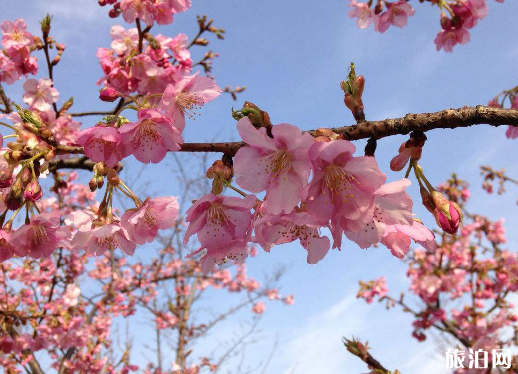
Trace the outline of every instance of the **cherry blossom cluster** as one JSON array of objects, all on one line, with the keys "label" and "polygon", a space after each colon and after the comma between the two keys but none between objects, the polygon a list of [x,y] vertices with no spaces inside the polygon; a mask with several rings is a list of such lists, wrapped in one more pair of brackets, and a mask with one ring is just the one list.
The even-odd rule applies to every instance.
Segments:
[{"label": "cherry blossom cluster", "polygon": [[186,73],[190,72],[192,65],[191,54],[187,48],[189,40],[186,34],[180,34],[173,38],[162,36],[161,34],[154,36],[148,33],[145,40],[141,40],[137,28],[126,29],[121,26],[117,25],[112,27],[110,34],[112,38],[111,49],[105,48],[99,48],[97,54],[101,66],[105,75],[99,82],[109,89],[101,97],[108,101],[114,101],[119,96],[115,94],[108,94],[112,91],[127,95],[136,92],[143,95],[157,93],[163,93],[167,85],[171,83],[177,83]]},{"label": "cherry blossom cluster", "polygon": [[[440,21],[441,29],[434,41],[438,50],[443,49],[447,52],[452,52],[453,47],[458,44],[465,44],[470,41],[470,35],[468,30],[473,28],[482,19],[486,17],[488,13],[488,9],[487,0],[425,0],[438,7],[440,11]],[[373,22],[375,31],[384,33],[391,25],[402,28],[407,25],[407,21],[408,17],[414,15],[415,11],[407,0],[402,0],[391,2],[383,0],[371,1],[367,3],[350,0],[350,5],[351,9],[348,15],[352,18],[357,18],[357,24],[360,29],[368,28]],[[503,0],[495,0],[503,4]]]},{"label": "cherry blossom cluster", "polygon": [[[203,271],[210,271],[215,264],[224,262],[228,259],[242,261],[247,257],[247,244],[253,241],[269,252],[273,246],[298,240],[308,253],[307,262],[314,265],[325,256],[331,246],[329,238],[320,233],[324,228],[331,231],[334,248],[340,248],[343,234],[364,249],[379,243],[388,247],[394,256],[401,258],[407,253],[412,239],[433,249],[435,236],[412,214],[412,200],[405,190],[412,183],[407,178],[386,184],[386,175],[379,170],[375,158],[370,156],[355,156],[356,146],[329,130],[319,130],[316,138],[289,124],[271,125],[268,115],[251,103],[246,103],[244,108],[233,115],[238,118],[237,129],[246,146],[238,150],[231,166],[226,158],[215,162],[206,175],[213,180],[213,191],[198,199],[187,211],[186,219],[189,224],[184,241],[196,233],[201,246],[193,255],[204,251],[201,259]],[[441,225],[453,233],[460,219],[455,208],[453,217],[449,210],[451,203],[435,191],[434,215],[440,217]],[[222,196],[223,185],[237,192],[243,197]],[[256,194],[264,193],[264,198],[259,199]],[[350,85],[358,81],[353,78]],[[237,187],[232,184],[233,177]]]},{"label": "cherry blossom cluster", "polygon": [[186,11],[191,7],[191,0],[97,0],[100,6],[112,5],[109,14],[112,19],[122,15],[125,22],[132,23],[139,19],[149,27],[153,26],[155,22],[160,25],[166,25],[172,23],[174,14]]},{"label": "cherry blossom cluster", "polygon": [[[503,220],[492,221],[485,217],[477,214],[469,214],[465,212],[469,219],[464,223],[455,236],[442,235],[440,243],[434,251],[427,248],[415,248],[409,256],[407,276],[410,282],[410,293],[421,302],[418,307],[411,307],[406,300],[409,296],[389,297],[385,278],[367,282],[360,282],[360,290],[357,296],[371,303],[376,296],[380,301],[385,301],[388,307],[401,306],[403,310],[413,315],[415,319],[413,323],[414,330],[413,335],[419,341],[425,340],[429,330],[436,330],[454,339],[464,349],[483,349],[489,352],[493,350],[518,345],[517,325],[518,317],[510,297],[517,290],[518,268],[518,258],[512,251],[502,248],[507,242]],[[467,183],[455,175],[439,188],[452,201],[456,201],[464,209],[469,196]],[[515,372],[518,362],[513,361],[513,369],[505,372]]]},{"label": "cherry blossom cluster", "polygon": [[[13,22],[9,21],[3,21],[0,26],[2,33],[2,48],[0,55],[0,82],[4,82],[7,84],[12,84],[28,74],[36,74],[38,69],[37,59],[30,54],[34,51],[43,48],[42,41],[27,31],[26,23],[23,19],[19,19]],[[60,43],[59,48],[65,48]]]},{"label": "cherry blossom cluster", "polygon": [[[63,246],[57,249],[54,256],[37,260],[28,257],[0,264],[0,365],[9,373],[21,373],[24,367],[33,368],[43,356],[55,371],[66,367],[67,372],[96,373],[126,373],[140,369],[131,361],[131,350],[128,345],[114,356],[116,334],[114,324],[117,319],[129,319],[139,311],[146,311],[157,331],[178,331],[186,343],[206,335],[221,317],[216,316],[214,321],[200,321],[189,318],[194,307],[187,302],[210,290],[224,290],[233,294],[247,294],[246,301],[221,313],[226,316],[248,308],[252,316],[265,312],[267,301],[280,301],[287,305],[293,304],[293,295],[282,296],[274,283],[265,286],[247,274],[245,265],[223,268],[208,275],[203,274],[197,261],[184,259],[183,247],[174,248],[169,246],[153,252],[149,260],[130,263],[127,257],[118,257],[112,248],[99,257],[92,258],[90,253]],[[39,201],[41,215],[57,212],[57,216],[66,216],[80,208],[96,205],[95,194],[86,186],[80,183],[75,172],[68,174],[56,172],[53,190],[56,195]],[[197,373],[204,367],[215,369],[214,358],[201,357],[186,362],[188,351],[184,348],[167,371],[165,362],[162,371],[156,371],[158,363],[150,362],[146,369],[151,373]],[[251,248],[251,255],[257,252]],[[163,293],[164,287],[170,290]]]},{"label": "cherry blossom cluster", "polygon": [[[99,48],[97,53],[104,75],[97,83],[104,85],[105,89],[101,93],[101,99],[107,101],[113,101],[122,95],[129,95],[135,92],[141,95],[159,94],[163,93],[168,84],[176,84],[192,71],[193,66],[199,65],[207,72],[211,72],[211,60],[217,55],[207,51],[203,60],[193,63],[189,49],[194,45],[205,46],[209,44],[208,40],[200,37],[204,32],[214,33],[218,38],[223,39],[224,30],[212,26],[213,20],[209,20],[204,16],[198,18],[199,33],[197,37],[190,42],[186,34],[181,33],[172,38],[161,34],[153,35],[149,32],[151,28],[152,22],[144,31],[139,27],[127,29],[119,25],[112,26],[110,33],[112,39],[111,48]],[[136,5],[141,12],[150,7],[155,1],[128,1],[116,2],[114,6],[121,4],[121,9],[133,9]],[[123,16],[129,12],[132,16],[124,17],[127,22],[143,20],[142,15],[137,11],[123,11]],[[160,7],[166,6],[166,2],[155,2]],[[183,3],[180,1],[172,1],[172,3]]]},{"label": "cherry blossom cluster", "polygon": [[[196,74],[184,77],[175,84],[168,85],[160,95],[161,99],[155,106],[149,102],[155,95],[145,96],[140,102],[133,98],[138,118],[136,122],[132,122],[118,115],[108,117],[106,121],[100,122],[95,126],[82,131],[78,138],[77,143],[83,146],[86,155],[93,161],[106,163],[108,167],[112,168],[124,158],[132,154],[142,163],[158,163],[163,159],[168,151],[178,151],[183,142],[182,133],[185,127],[185,116],[192,118],[203,105],[219,96],[221,91],[212,79]],[[123,110],[131,107],[124,107]]]}]

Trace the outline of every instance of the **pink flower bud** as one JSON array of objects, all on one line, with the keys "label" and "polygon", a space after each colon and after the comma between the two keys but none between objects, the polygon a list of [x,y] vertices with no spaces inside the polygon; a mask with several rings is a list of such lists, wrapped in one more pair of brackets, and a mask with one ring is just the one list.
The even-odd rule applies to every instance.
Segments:
[{"label": "pink flower bud", "polygon": [[431,194],[433,201],[435,205],[434,215],[438,225],[440,226],[442,230],[450,234],[454,234],[457,232],[459,225],[462,220],[462,212],[460,208],[457,204],[446,199],[444,195],[434,190]]},{"label": "pink flower bud", "polygon": [[11,186],[12,182],[12,170],[8,168],[0,171],[0,188],[6,188]]},{"label": "pink flower bud", "polygon": [[43,194],[41,187],[38,182],[36,178],[29,183],[25,189],[24,194],[24,198],[29,201],[34,202],[41,199]]},{"label": "pink flower bud", "polygon": [[119,98],[120,96],[119,92],[112,87],[105,87],[101,89],[100,88],[100,92],[99,96],[100,100],[107,102],[113,102]]}]

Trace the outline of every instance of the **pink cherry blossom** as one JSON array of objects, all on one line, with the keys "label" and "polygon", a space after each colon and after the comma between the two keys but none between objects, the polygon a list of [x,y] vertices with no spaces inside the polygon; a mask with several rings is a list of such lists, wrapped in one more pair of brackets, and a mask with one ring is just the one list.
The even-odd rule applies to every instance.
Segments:
[{"label": "pink cherry blossom", "polygon": [[306,187],[310,172],[310,166],[308,156],[308,150],[315,140],[312,136],[289,124],[280,124],[272,127],[273,139],[267,135],[265,127],[257,130],[246,116],[237,122],[237,127],[241,137],[249,146],[239,149],[235,157],[234,168],[237,184],[251,192],[258,193],[266,190],[266,196],[263,208],[274,215],[283,212],[290,213],[293,209],[305,196],[304,188]]},{"label": "pink cherry blossom", "polygon": [[13,246],[10,243],[10,233],[3,230],[0,230],[0,262],[2,262],[9,259],[15,254]]},{"label": "pink cherry blossom", "polygon": [[80,288],[73,284],[68,284],[66,287],[65,293],[63,299],[64,302],[67,306],[72,307],[76,306],[78,303],[78,297],[80,296],[81,292]]},{"label": "pink cherry blossom", "polygon": [[127,30],[123,27],[119,25],[113,25],[110,31],[110,35],[113,40],[111,44],[111,48],[120,56],[126,55],[132,50],[138,48],[138,32],[136,28],[132,28]]},{"label": "pink cherry blossom", "polygon": [[192,4],[191,0],[165,0],[165,3],[176,13],[184,12],[185,11],[190,8]]},{"label": "pink cherry blossom", "polygon": [[49,79],[41,79],[38,81],[34,79],[28,79],[23,85],[25,92],[23,99],[30,107],[38,110],[44,112],[52,108],[53,103],[57,102],[59,95],[58,91],[52,87],[52,81]]},{"label": "pink cherry blossom", "polygon": [[237,263],[243,263],[249,254],[248,242],[249,238],[243,240],[241,239],[232,240],[227,244],[218,247],[214,246],[207,247],[203,246],[194,251],[186,256],[187,258],[191,258],[203,252],[201,259],[200,257],[201,266],[201,270],[205,275],[212,271],[217,264],[220,265],[232,260]]},{"label": "pink cherry blossom", "polygon": [[386,31],[390,25],[392,25],[401,28],[405,27],[407,24],[407,20],[408,16],[414,15],[415,11],[409,3],[405,0],[401,0],[393,3],[386,3],[388,9],[378,17],[374,18],[375,26],[375,30],[382,33]]},{"label": "pink cherry blossom", "polygon": [[387,226],[383,237],[381,243],[390,249],[391,253],[398,258],[403,258],[408,253],[412,239],[426,248],[433,250],[435,247],[434,234],[421,223],[414,220],[411,225],[406,225],[398,224]]},{"label": "pink cherry blossom", "polygon": [[249,234],[252,216],[250,210],[255,204],[256,199],[254,195],[248,195],[244,198],[223,196],[210,193],[197,200],[187,211],[185,220],[190,224],[184,236],[184,243],[187,243],[190,237],[197,233],[198,239],[203,247],[210,248],[223,248],[235,239],[241,240],[246,239]]},{"label": "pink cherry blossom", "polygon": [[178,34],[175,38],[171,39],[167,44],[167,45],[171,50],[175,59],[176,59],[181,63],[188,61],[190,61],[191,57],[190,51],[187,47],[189,40],[188,36],[184,34]]},{"label": "pink cherry blossom", "polygon": [[510,139],[514,139],[518,138],[518,127],[512,126],[508,126],[506,132],[506,137]]},{"label": "pink cherry blossom", "polygon": [[127,123],[120,128],[119,132],[122,136],[123,155],[127,156],[133,154],[138,161],[145,163],[158,163],[163,159],[168,151],[178,151],[183,142],[183,138],[177,128],[173,126],[170,118],[153,108],[143,109],[138,112],[138,120],[134,123]]},{"label": "pink cherry blossom", "polygon": [[126,229],[129,239],[138,244],[143,244],[147,242],[152,242],[155,238],[159,229],[164,230],[174,226],[179,214],[179,206],[176,197],[161,197],[152,199],[146,199],[140,208],[127,210],[121,218],[121,226]]},{"label": "pink cherry blossom", "polygon": [[[325,222],[338,216],[351,220],[357,220],[361,218],[371,205],[371,201],[375,191],[385,182],[386,176],[379,170],[376,161],[373,157],[352,157],[356,146],[345,140],[335,140],[328,142],[317,142],[312,145],[309,151],[309,156],[314,174],[308,188],[307,205],[307,210],[311,216],[318,221]],[[365,218],[370,221],[369,217]]]},{"label": "pink cherry blossom", "polygon": [[466,1],[460,2],[452,4],[451,8],[455,14],[460,20],[463,28],[470,29],[477,25],[478,20],[486,17],[488,13],[488,8],[486,0],[468,0]]},{"label": "pink cherry blossom", "polygon": [[84,147],[85,154],[93,161],[98,162],[105,162],[109,167],[113,167],[124,158],[123,154],[122,137],[118,130],[114,127],[110,127],[101,125],[86,129],[81,131],[77,140],[78,144]]},{"label": "pink cherry blossom", "polygon": [[452,52],[453,47],[457,44],[464,44],[468,43],[470,39],[470,35],[468,31],[464,28],[452,28],[448,30],[441,30],[437,36],[435,40],[436,47],[438,51],[442,48],[447,52]]},{"label": "pink cherry blossom", "polygon": [[262,302],[258,302],[253,305],[252,312],[256,314],[262,314],[265,312],[266,308],[266,304]]},{"label": "pink cherry blossom", "polygon": [[348,6],[354,8],[349,11],[349,16],[352,18],[357,18],[357,22],[358,28],[363,29],[367,28],[372,22],[375,17],[378,17],[374,13],[374,11],[369,7],[367,3],[359,2],[355,0],[350,0],[350,4]]},{"label": "pink cherry blossom", "polygon": [[35,57],[30,56],[30,49],[27,47],[12,47],[5,50],[5,52],[7,55],[16,66],[20,73],[24,75],[31,74],[36,74],[38,69],[37,61]]},{"label": "pink cherry blossom", "polygon": [[412,216],[412,200],[405,190],[411,183],[407,178],[398,181],[389,183],[382,186],[375,192],[373,200],[373,209],[369,210],[368,223],[358,230],[350,231],[345,231],[346,236],[351,240],[355,242],[362,248],[367,248],[381,241],[384,236],[388,226],[397,224],[408,225],[412,225],[413,221]]},{"label": "pink cherry blossom", "polygon": [[21,78],[22,74],[23,74],[20,68],[8,57],[0,53],[0,81],[8,84],[12,84]]},{"label": "pink cherry blossom", "polygon": [[386,277],[381,277],[373,281],[367,283],[360,281],[360,289],[356,297],[365,299],[368,304],[372,303],[375,297],[384,298],[388,293],[388,289],[386,283]]},{"label": "pink cherry blossom", "polygon": [[65,246],[69,231],[65,227],[61,226],[59,220],[60,216],[59,212],[54,212],[50,213],[43,213],[30,218],[30,223],[22,226],[10,234],[9,241],[17,245],[13,247],[17,256],[29,256],[37,259],[43,257],[48,257],[60,246]]},{"label": "pink cherry blossom", "polygon": [[169,24],[173,22],[173,10],[164,2],[159,2],[155,4],[154,9],[153,16],[157,23],[157,24],[161,25],[165,25]]},{"label": "pink cherry blossom", "polygon": [[3,21],[0,26],[3,33],[2,44],[4,48],[8,49],[12,47],[17,47],[17,48],[30,46],[34,43],[34,39],[31,33],[26,30],[26,24],[23,19],[19,19],[14,22],[8,21]]},{"label": "pink cherry blossom", "polygon": [[185,126],[185,114],[192,119],[201,106],[211,101],[220,95],[221,90],[213,80],[209,78],[201,76],[197,73],[193,75],[185,77],[177,83],[168,85],[164,93],[161,101],[159,105],[159,109],[164,109],[173,120],[174,125],[182,133]]},{"label": "pink cherry blossom", "polygon": [[70,115],[62,115],[54,121],[49,127],[52,133],[55,138],[60,144],[69,145],[76,145],[77,141],[80,131],[81,124],[73,119]]},{"label": "pink cherry blossom", "polygon": [[254,241],[261,245],[268,253],[272,246],[292,242],[298,239],[303,247],[308,251],[307,262],[310,264],[315,264],[325,257],[330,247],[330,242],[329,238],[325,236],[321,236],[318,229],[323,226],[311,218],[307,212],[298,212],[294,211],[290,214],[272,215],[267,214],[255,221],[254,225],[255,231],[255,237]]},{"label": "pink cherry blossom", "polygon": [[124,20],[129,23],[133,23],[137,18],[144,22],[149,26],[151,26],[154,24],[153,15],[154,10],[152,1],[148,0],[121,0],[120,7]]},{"label": "pink cherry blossom", "polygon": [[136,247],[135,243],[131,242],[125,229],[119,224],[119,223],[115,222],[114,223],[97,226],[92,227],[90,230],[86,230],[84,226],[76,232],[70,244],[76,249],[83,249],[87,252],[98,256],[102,254],[107,250],[112,250],[119,248],[127,254],[129,255],[133,255]]}]

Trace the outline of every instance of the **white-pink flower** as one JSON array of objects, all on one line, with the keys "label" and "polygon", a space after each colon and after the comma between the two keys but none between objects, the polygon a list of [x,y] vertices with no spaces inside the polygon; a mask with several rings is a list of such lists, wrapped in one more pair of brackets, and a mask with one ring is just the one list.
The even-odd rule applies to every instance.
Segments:
[{"label": "white-pink flower", "polygon": [[347,140],[335,140],[328,142],[315,142],[309,150],[309,158],[311,162],[313,171],[313,178],[308,187],[307,210],[312,217],[321,222],[326,222],[332,219],[344,218],[350,220],[359,220],[363,223],[371,219],[362,217],[369,208],[375,191],[385,182],[386,177],[379,169],[375,157],[353,157],[356,147]]},{"label": "white-pink flower", "polygon": [[121,218],[121,224],[126,230],[131,241],[139,244],[143,244],[147,242],[152,242],[155,238],[159,229],[164,230],[174,226],[179,214],[179,205],[176,197],[162,197],[151,199],[146,199],[140,208],[127,210]]},{"label": "white-pink flower", "polygon": [[374,17],[375,26],[375,30],[382,33],[386,31],[390,25],[392,25],[401,28],[405,27],[407,24],[407,17],[415,14],[415,11],[409,3],[405,0],[401,0],[393,3],[387,3],[387,10],[378,17]]},{"label": "white-pink flower", "polygon": [[101,255],[107,250],[112,250],[119,248],[127,254],[129,255],[133,255],[136,247],[136,244],[130,241],[126,230],[118,223],[114,222],[115,223],[107,224],[100,226],[95,226],[89,230],[84,226],[76,232],[71,242],[72,246],[76,249],[83,249],[87,252],[96,255]]},{"label": "white-pink flower", "polygon": [[412,239],[427,249],[434,250],[436,245],[434,239],[435,238],[434,234],[421,223],[417,221],[413,221],[411,225],[405,224],[400,224],[390,225],[386,227],[384,235],[381,241],[391,252],[395,256],[402,259],[408,252]]},{"label": "white-pink flower", "polygon": [[319,229],[322,225],[311,218],[307,212],[296,212],[294,211],[289,214],[273,215],[267,214],[256,220],[254,224],[255,236],[254,241],[261,245],[268,253],[272,246],[292,242],[298,239],[303,248],[307,249],[307,262],[310,264],[315,264],[322,260],[328,252],[330,247],[330,241],[328,237],[320,235]]},{"label": "white-pink flower", "polygon": [[65,290],[65,292],[63,298],[63,302],[69,307],[73,307],[77,305],[78,303],[78,299],[81,293],[81,292],[80,288],[73,284],[68,284]]},{"label": "white-pink flower", "polygon": [[310,172],[310,165],[308,157],[308,151],[315,139],[307,133],[302,133],[300,129],[290,124],[279,124],[272,127],[272,137],[267,136],[265,128],[256,129],[246,116],[237,122],[237,128],[242,139],[249,146],[240,148],[235,157],[234,168],[237,184],[251,192],[258,193],[266,190],[266,196],[262,208],[271,214],[290,213],[296,205],[305,198],[305,189],[307,185]]},{"label": "white-pink flower", "polygon": [[448,30],[441,30],[438,34],[434,41],[438,52],[442,47],[445,52],[452,52],[453,47],[457,44],[467,44],[470,40],[470,35],[468,31],[464,28],[452,28]]},{"label": "white-pink flower", "polygon": [[127,30],[123,27],[119,25],[113,25],[110,31],[110,35],[113,40],[111,44],[111,48],[120,56],[126,55],[132,50],[138,48],[138,32],[136,28],[132,28]]},{"label": "white-pink flower", "polygon": [[120,3],[120,7],[124,20],[129,23],[133,23],[137,18],[144,22],[149,26],[153,26],[154,22],[153,16],[154,10],[153,2],[149,0],[122,0]]},{"label": "white-pink flower", "polygon": [[0,27],[3,33],[2,42],[3,47],[7,49],[12,47],[19,48],[29,46],[34,43],[34,39],[31,33],[26,30],[26,24],[23,19],[19,19],[14,22],[8,21],[3,21]]},{"label": "white-pink flower", "polygon": [[119,132],[122,136],[123,157],[133,154],[138,161],[145,163],[158,163],[163,159],[168,151],[178,151],[183,142],[183,138],[177,128],[173,126],[171,119],[165,115],[153,108],[143,109],[138,112],[138,120],[134,123],[127,123],[120,128]]},{"label": "white-pink flower", "polygon": [[164,93],[158,108],[165,110],[173,120],[174,125],[182,133],[185,126],[185,115],[193,119],[197,111],[205,104],[213,100],[221,94],[221,90],[213,80],[207,77],[199,76],[198,73],[184,78],[177,83],[168,85]]},{"label": "white-pink flower", "polygon": [[13,247],[15,252],[19,256],[29,256],[37,259],[43,257],[48,257],[60,246],[65,246],[70,232],[66,227],[60,225],[60,216],[59,212],[53,212],[49,213],[44,213],[31,217],[29,223],[22,226],[10,234],[9,241],[17,244]]},{"label": "white-pink flower", "polygon": [[28,104],[32,109],[36,109],[42,112],[44,112],[51,109],[53,103],[57,102],[59,95],[58,91],[52,87],[52,80],[43,78],[38,81],[34,79],[29,79],[24,83],[23,87],[25,91],[23,98],[24,102]]},{"label": "white-pink flower", "polygon": [[372,205],[369,211],[369,219],[366,225],[362,226],[359,230],[351,231],[345,229],[345,233],[348,238],[356,243],[362,248],[367,248],[375,244],[380,242],[386,232],[387,226],[399,224],[405,225],[411,225],[413,221],[412,214],[412,200],[405,190],[411,183],[407,178],[398,181],[386,184],[381,187],[375,192]]},{"label": "white-pink flower", "polygon": [[358,2],[355,0],[350,0],[350,4],[348,6],[353,8],[349,12],[349,16],[352,18],[357,18],[357,22],[358,28],[363,29],[367,28],[372,22],[375,16],[374,11],[369,7],[367,3]]}]

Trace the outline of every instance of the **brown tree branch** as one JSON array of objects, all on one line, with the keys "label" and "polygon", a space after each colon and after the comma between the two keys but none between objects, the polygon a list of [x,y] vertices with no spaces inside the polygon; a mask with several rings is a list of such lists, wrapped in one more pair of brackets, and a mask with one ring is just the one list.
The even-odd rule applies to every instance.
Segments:
[{"label": "brown tree branch", "polygon": [[88,170],[92,171],[95,164],[94,162],[90,160],[85,156],[77,158],[65,159],[54,160],[49,163],[49,171],[53,171],[61,169],[77,169]]},{"label": "brown tree branch", "polygon": [[[511,125],[518,126],[518,109],[507,109],[484,106],[466,107],[455,109],[448,109],[432,113],[408,114],[404,117],[379,121],[365,121],[355,125],[335,128],[331,128],[333,132],[343,135],[347,140],[378,139],[394,135],[404,135],[416,130],[424,132],[435,129],[452,129],[482,124],[487,124],[493,126]],[[181,147],[180,152],[221,152],[232,156],[247,143],[242,142],[194,143],[184,143]],[[84,154],[83,147],[77,146],[58,146],[57,154]],[[59,168],[75,168],[74,160],[65,160],[70,163],[61,163]],[[307,132],[315,136],[317,130],[311,130]]]},{"label": "brown tree branch", "polygon": [[1,82],[0,84],[0,98],[2,101],[5,107],[5,112],[7,113],[11,113],[12,111],[12,109],[10,101],[2,87]]}]

